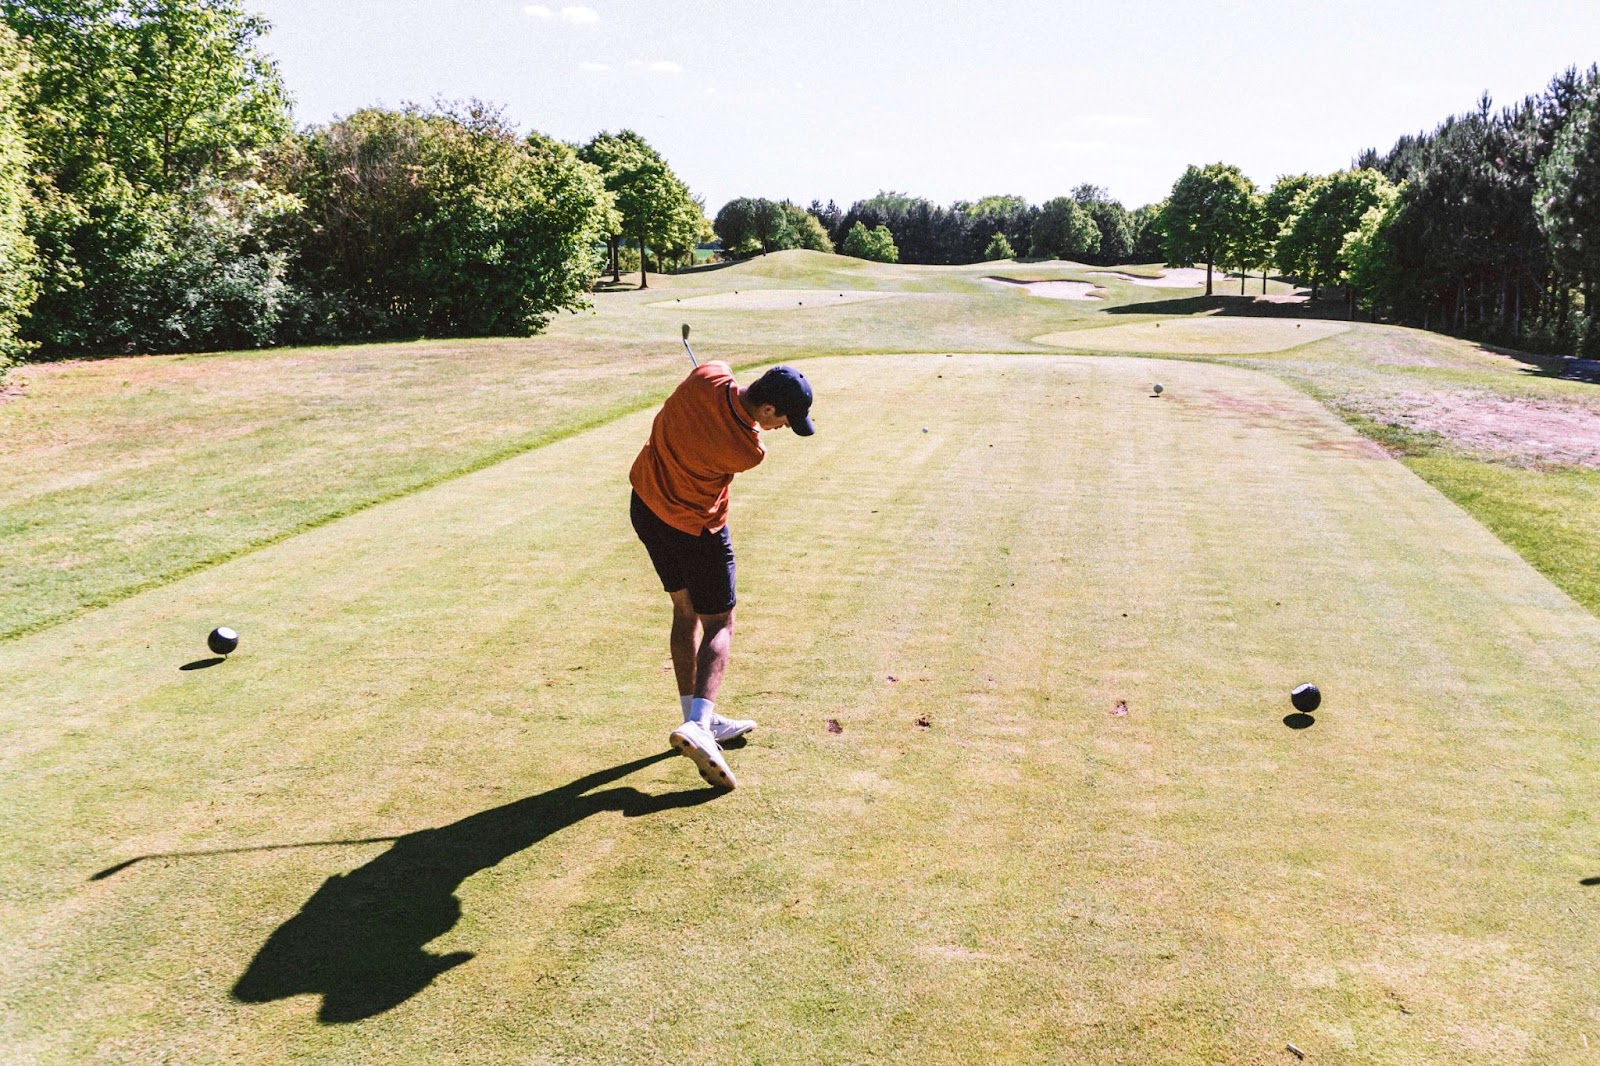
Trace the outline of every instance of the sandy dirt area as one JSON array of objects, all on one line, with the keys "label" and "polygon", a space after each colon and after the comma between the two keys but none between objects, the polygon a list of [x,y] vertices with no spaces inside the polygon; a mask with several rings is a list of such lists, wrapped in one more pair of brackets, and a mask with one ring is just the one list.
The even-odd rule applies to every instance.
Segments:
[{"label": "sandy dirt area", "polygon": [[993,276],[983,279],[988,282],[1021,287],[1030,295],[1044,298],[1070,300],[1101,300],[1102,296],[1093,294],[1096,287],[1093,283],[1063,280],[1043,281],[1024,281],[1016,279]]},{"label": "sandy dirt area", "polygon": [[1437,433],[1456,448],[1516,463],[1537,466],[1555,465],[1600,468],[1600,405],[1501,396],[1477,391],[1408,393],[1353,405],[1364,414],[1417,432]]},{"label": "sandy dirt area", "polygon": [[895,297],[900,293],[868,290],[851,290],[839,291],[804,289],[755,289],[731,291],[696,297],[658,301],[648,305],[654,307],[676,307],[688,309],[745,310],[774,310],[832,306]]}]

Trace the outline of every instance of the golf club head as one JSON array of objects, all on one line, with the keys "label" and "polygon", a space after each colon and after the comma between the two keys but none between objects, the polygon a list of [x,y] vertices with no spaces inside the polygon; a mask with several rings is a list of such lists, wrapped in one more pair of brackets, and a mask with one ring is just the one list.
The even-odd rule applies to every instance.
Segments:
[{"label": "golf club head", "polygon": [[681,325],[682,342],[691,361],[692,366],[698,368],[698,362],[690,345],[689,338],[690,328],[689,324],[685,323]]}]

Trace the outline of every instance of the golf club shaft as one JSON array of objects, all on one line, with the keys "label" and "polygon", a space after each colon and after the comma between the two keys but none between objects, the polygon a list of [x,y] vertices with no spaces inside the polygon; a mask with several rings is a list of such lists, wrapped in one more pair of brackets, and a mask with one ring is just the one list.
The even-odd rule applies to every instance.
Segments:
[{"label": "golf club shaft", "polygon": [[697,360],[686,336],[683,341],[684,346],[689,356],[692,365],[697,368],[698,364]]}]

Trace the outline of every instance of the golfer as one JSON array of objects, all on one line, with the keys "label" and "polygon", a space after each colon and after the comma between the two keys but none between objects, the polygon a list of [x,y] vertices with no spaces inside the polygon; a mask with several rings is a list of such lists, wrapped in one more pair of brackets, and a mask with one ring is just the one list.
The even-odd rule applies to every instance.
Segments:
[{"label": "golfer", "polygon": [[757,722],[723,718],[714,706],[729,660],[736,600],[734,554],[728,527],[729,487],[734,475],[757,466],[766,455],[760,432],[788,427],[801,436],[813,435],[811,388],[802,374],[787,366],[775,366],[746,388],[737,384],[727,364],[711,360],[695,368],[664,403],[630,472],[632,523],[673,603],[670,648],[684,722],[670,733],[669,744],[694,762],[702,777],[713,786],[732,789],[737,783],[723,756],[721,744],[752,731]]}]

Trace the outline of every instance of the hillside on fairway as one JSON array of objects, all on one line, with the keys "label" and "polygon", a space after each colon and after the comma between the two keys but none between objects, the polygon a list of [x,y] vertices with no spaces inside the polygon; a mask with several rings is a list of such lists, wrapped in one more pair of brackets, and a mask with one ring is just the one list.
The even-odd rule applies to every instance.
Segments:
[{"label": "hillside on fairway", "polygon": [[[1554,377],[1550,365],[1428,333],[1387,326],[1287,317],[1305,309],[1136,284],[1097,268],[1057,262],[941,267],[887,265],[794,250],[722,268],[652,279],[649,290],[597,293],[594,314],[559,319],[545,336],[114,359],[31,367],[17,373],[22,398],[0,401],[0,506],[0,639],[39,629],[372,505],[527,451],[660,400],[688,367],[677,334],[690,322],[697,354],[742,368],[820,355],[937,352],[1150,354],[1265,369],[1313,395],[1391,448],[1590,609],[1600,611],[1600,557],[1588,549],[1600,536],[1600,469],[1544,444],[1569,436],[1572,417],[1600,426],[1595,387]],[[1434,425],[1429,412],[1483,406],[1504,403],[1498,440]],[[1100,302],[1041,299],[987,277],[1093,282]],[[739,303],[745,292],[874,295],[859,302],[774,307]],[[1122,268],[1130,277],[1162,274],[1149,264]]]},{"label": "hillside on fairway", "polygon": [[[767,463],[735,486],[742,624],[724,705],[763,724],[733,759],[742,789],[711,801],[683,759],[656,760],[672,717],[663,596],[627,526],[625,471],[651,417],[640,411],[0,645],[6,920],[3,1043],[24,1061],[907,1061],[1273,1061],[1291,1041],[1318,1061],[1583,1062],[1596,981],[1594,782],[1600,624],[1463,512],[1309,398],[1265,373],[1202,363],[1044,354],[807,359],[820,398],[816,438],[776,437]],[[227,663],[188,671],[207,627],[227,619],[245,639]],[[1287,689],[1309,678],[1327,697],[1311,728],[1286,727]]]}]

